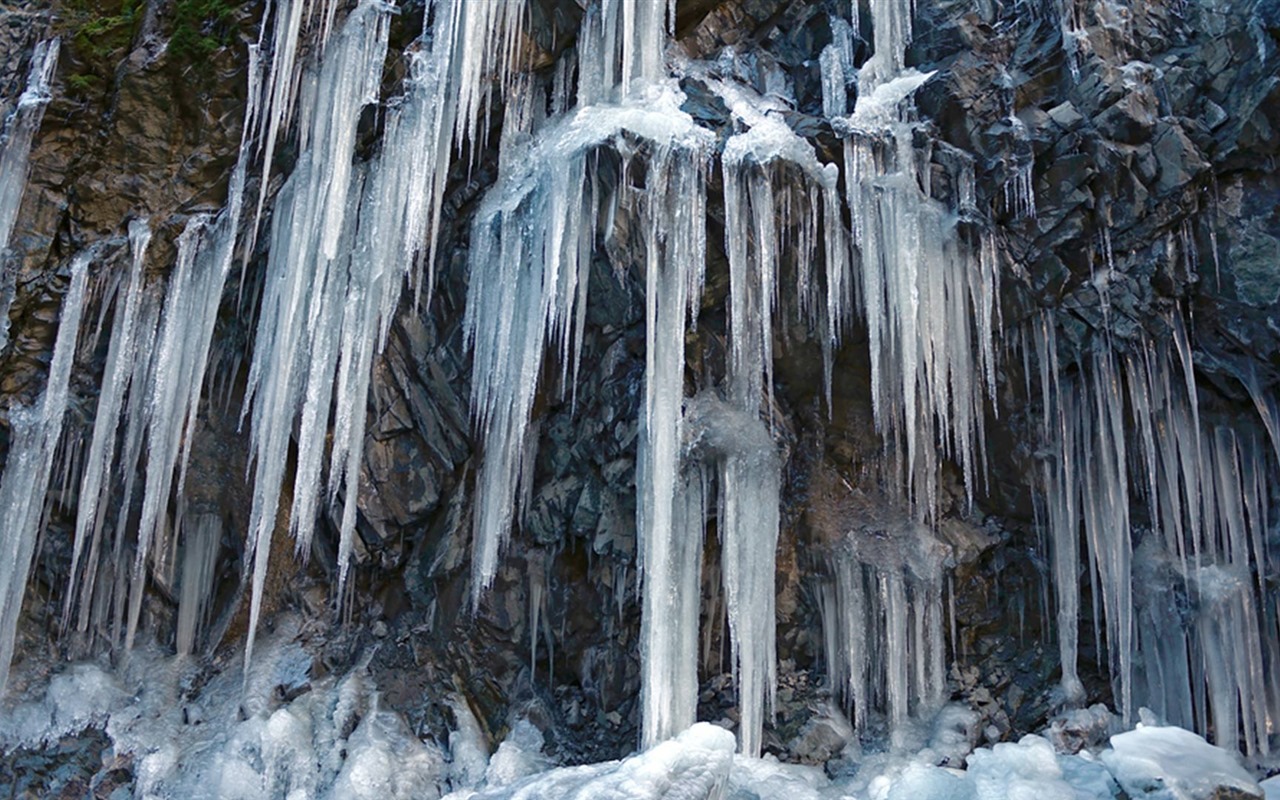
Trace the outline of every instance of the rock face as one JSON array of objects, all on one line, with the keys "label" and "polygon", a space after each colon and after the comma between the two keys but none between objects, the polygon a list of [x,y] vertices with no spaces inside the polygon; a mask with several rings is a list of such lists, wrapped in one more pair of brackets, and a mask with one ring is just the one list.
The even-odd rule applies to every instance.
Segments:
[{"label": "rock face", "polygon": [[[1280,11],[1256,0],[1155,0],[1143,3],[918,1],[906,66],[935,74],[913,96],[935,197],[949,197],[947,153],[971,155],[977,197],[1001,257],[996,405],[987,409],[984,478],[970,506],[956,463],[944,464],[933,530],[946,545],[949,695],[976,710],[986,742],[1013,741],[1050,723],[1061,673],[1036,484],[1043,460],[1040,397],[1030,386],[1042,367],[1025,331],[1042,315],[1057,332],[1058,367],[1067,375],[1104,347],[1137,357],[1146,341],[1169,342],[1174,315],[1190,325],[1201,414],[1219,421],[1256,420],[1257,392],[1275,402],[1280,362]],[[465,695],[491,745],[521,717],[541,728],[548,754],[565,764],[622,757],[639,740],[640,604],[637,598],[636,449],[645,371],[644,263],[621,228],[592,262],[580,368],[573,387],[546,378],[534,403],[527,497],[491,591],[470,609],[471,494],[481,458],[471,418],[471,362],[463,332],[470,225],[483,190],[496,180],[503,108],[494,106],[491,133],[449,173],[433,294],[418,299],[407,291],[372,368],[353,566],[346,598],[326,595],[337,585],[339,509],[326,508],[307,559],[295,561],[283,535],[276,536],[264,615],[300,613],[322,670],[339,674],[360,661],[415,734],[443,740],[457,722],[447,696]],[[99,242],[92,313],[103,313],[128,262],[127,221],[148,216],[155,233],[145,269],[156,280],[172,269],[177,236],[190,216],[223,204],[246,109],[247,53],[265,9],[255,3],[224,7],[195,22],[200,48],[180,50],[184,2],[110,8],[54,1],[22,3],[0,21],[0,113],[19,90],[34,39],[60,32],[65,43],[55,96],[31,155],[31,173],[3,273],[14,289],[10,346],[0,354],[1,404],[29,402],[41,391],[71,254]],[[788,322],[776,331],[772,419],[785,463],[777,578],[778,706],[764,748],[790,761],[830,763],[855,736],[831,695],[823,606],[849,486],[896,504],[902,493],[878,477],[884,444],[874,425],[867,330],[856,324],[833,357],[833,402],[824,405],[823,352],[803,324]],[[187,485],[192,500],[223,518],[210,627],[201,650],[211,664],[244,646],[248,446],[239,421],[267,246],[264,235],[227,282]],[[776,113],[827,162],[840,164],[841,141],[824,111],[821,59],[849,5],[837,0],[679,0],[674,27],[682,59],[739,56],[785,108]],[[56,489],[20,635],[29,670],[63,655],[102,651],[102,643],[53,638],[65,593],[77,480]],[[723,217],[711,212],[700,324],[686,338],[688,395],[724,379],[728,269]],[[711,535],[703,575],[699,717],[737,724],[729,639]],[[575,43],[582,7],[566,0],[530,0],[526,48],[538,85],[551,83]],[[69,442],[88,440],[106,354],[106,339],[92,336],[76,359]],[[1083,625],[1079,667],[1088,702],[1116,703],[1106,643]],[[698,77],[684,77],[685,110],[723,140],[735,130],[728,108]],[[393,23],[383,102],[409,69],[401,50],[423,27],[424,8],[409,2]],[[155,564],[143,618],[162,642],[172,638],[177,604],[163,564]],[[1255,577],[1273,593],[1280,540],[1269,531]],[[100,746],[90,739],[23,757],[96,760]],[[360,120],[362,154],[376,152],[384,123],[377,109]],[[850,57],[861,63],[875,46],[864,2]],[[292,140],[277,153],[272,174],[288,174],[298,153]],[[724,185],[712,174],[709,206],[724,208]],[[1153,527],[1145,502],[1134,500],[1136,527]],[[76,470],[75,444],[59,463]],[[269,221],[278,178],[266,188]],[[45,785],[20,776],[18,791]]]}]

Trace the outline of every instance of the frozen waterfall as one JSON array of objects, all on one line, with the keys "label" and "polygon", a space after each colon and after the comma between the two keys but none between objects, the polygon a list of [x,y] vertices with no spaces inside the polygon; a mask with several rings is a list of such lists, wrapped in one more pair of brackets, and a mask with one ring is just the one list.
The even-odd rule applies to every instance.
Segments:
[{"label": "frozen waterfall", "polygon": [[[551,24],[552,44],[533,36],[538,8],[524,0],[436,0],[405,10],[383,0],[275,0],[248,52],[245,118],[223,208],[191,204],[170,215],[135,206],[102,241],[77,252],[40,288],[62,303],[45,387],[32,406],[9,408],[9,452],[0,487],[0,689],[7,681],[24,604],[41,540],[65,537],[67,587],[58,587],[63,653],[117,658],[130,693],[88,664],[64,672],[30,720],[63,703],[138,758],[139,792],[377,796],[479,791],[496,798],[540,791],[659,791],[664,778],[710,797],[735,796],[745,773],[815,798],[833,782],[768,762],[780,673],[809,658],[822,705],[850,753],[884,730],[878,798],[907,796],[914,785],[979,797],[982,784],[1026,772],[1062,793],[1072,777],[1109,790],[1101,763],[1056,753],[1036,735],[973,753],[966,778],[929,764],[893,762],[948,701],[947,592],[960,549],[942,534],[945,520],[987,518],[987,427],[1037,440],[1002,463],[1035,465],[1024,486],[1027,532],[1045,531],[1044,599],[1062,673],[1054,710],[1085,704],[1093,656],[1124,725],[1151,713],[1256,759],[1268,756],[1280,710],[1280,608],[1271,506],[1280,465],[1280,406],[1257,371],[1240,372],[1228,392],[1248,418],[1223,414],[1197,376],[1189,308],[1162,293],[1137,331],[1118,325],[1106,287],[1118,271],[1108,222],[1097,229],[1089,279],[1064,265],[1097,314],[1067,342],[1057,286],[1002,298],[1001,279],[1026,276],[998,218],[1031,229],[1044,222],[1043,154],[1010,102],[998,115],[1017,152],[1001,165],[951,144],[915,106],[951,69],[915,70],[913,0],[839,3],[853,18],[807,17],[809,95],[758,41],[677,42],[676,0],[583,0]],[[327,523],[337,532],[332,584],[306,602],[357,615],[367,529],[381,385],[402,322],[439,314],[439,350],[468,363],[438,382],[470,394],[472,436],[437,487],[466,546],[449,541],[458,598],[430,597],[431,617],[460,603],[482,623],[502,570],[529,570],[529,638],[553,640],[552,611],[570,595],[553,581],[554,547],[503,565],[528,518],[549,418],[579,413],[603,289],[637,301],[617,340],[635,368],[619,428],[614,489],[628,503],[634,462],[635,540],[610,549],[619,620],[632,566],[640,609],[629,719],[616,723],[646,751],[628,760],[534,777],[549,761],[530,721],[512,719],[506,755],[485,753],[490,724],[461,697],[448,699],[455,737],[449,754],[380,710],[366,661],[284,700],[307,653],[273,633],[268,589],[286,529],[300,561],[325,552]],[[58,38],[39,43],[0,144],[0,253],[12,242],[42,116],[57,86]],[[200,495],[194,457],[218,377],[230,404],[243,384],[247,531]],[[244,660],[210,682],[207,729],[185,721],[184,671],[216,643],[225,570],[241,537]],[[824,531],[801,530],[811,481],[834,463],[828,432],[848,434],[832,493],[844,514]],[[1060,79],[1078,78],[1091,53],[1080,2],[1047,0],[1066,53]],[[220,324],[253,326],[229,376],[216,374]],[[697,720],[709,677],[738,740]],[[820,620],[820,631],[788,641],[781,577],[790,603]],[[1023,348],[1024,386],[1006,366],[1001,299]],[[528,683],[539,692],[568,671],[560,644],[544,677],[533,646]],[[1192,223],[1162,233],[1196,274]],[[788,386],[793,343],[823,360]],[[728,666],[712,677],[711,644],[727,625]],[[422,547],[395,555],[406,592]],[[155,655],[148,628],[170,628],[157,636],[187,661]],[[843,378],[869,392],[869,404],[835,393]],[[426,624],[385,643],[410,650]],[[237,267],[248,302],[230,302]],[[165,673],[152,690],[138,669]],[[760,31],[792,22],[779,11]],[[422,30],[400,24],[420,10]]]}]

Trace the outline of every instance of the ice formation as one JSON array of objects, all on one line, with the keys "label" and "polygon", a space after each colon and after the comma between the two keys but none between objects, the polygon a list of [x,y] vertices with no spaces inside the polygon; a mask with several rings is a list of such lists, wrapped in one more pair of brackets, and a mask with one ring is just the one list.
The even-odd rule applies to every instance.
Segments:
[{"label": "ice formation", "polygon": [[[870,3],[876,53],[858,70],[853,55],[860,19],[831,21],[833,42],[819,55],[823,112],[843,141],[845,180],[784,122],[787,105],[747,87],[731,55],[714,64],[689,64],[664,52],[675,3],[610,1],[587,3],[572,65],[564,61],[549,97],[519,70],[523,0],[433,0],[426,13],[432,28],[407,54],[403,96],[386,101],[379,152],[357,160],[361,115],[381,101],[392,6],[364,0],[339,23],[335,1],[278,0],[250,54],[250,106],[224,212],[188,218],[168,281],[147,283],[148,220],[130,222],[131,263],[114,290],[110,344],[79,490],[64,626],[132,648],[150,573],[178,582],[177,652],[198,651],[224,528],[218,513],[186,502],[184,484],[221,300],[238,246],[250,253],[266,209],[275,148],[296,125],[298,160],[270,210],[270,250],[245,404],[253,449],[252,594],[242,687],[216,686],[209,698],[242,697],[247,718],[210,727],[209,739],[156,745],[173,734],[174,721],[111,716],[111,737],[138,750],[140,791],[162,794],[390,796],[480,790],[484,797],[654,795],[670,784],[700,796],[723,795],[747,779],[787,797],[821,796],[831,782],[756,760],[775,689],[775,558],[780,522],[780,457],[774,437],[773,342],[793,279],[797,309],[823,345],[829,410],[833,356],[856,305],[868,330],[875,425],[885,440],[886,484],[901,488],[912,513],[856,519],[837,546],[823,600],[827,668],[861,730],[883,713],[895,744],[945,693],[943,587],[947,554],[933,534],[943,458],[959,464],[970,500],[982,477],[986,405],[995,396],[1000,262],[975,202],[975,163],[964,153],[918,147],[911,95],[933,76],[905,67],[914,11],[910,0]],[[533,412],[550,350],[565,395],[575,387],[594,258],[616,247],[637,257],[645,294],[645,372],[636,475],[642,606],[642,754],[623,762],[542,774],[541,735],[525,727],[490,760],[477,724],[463,713],[449,754],[420,742],[365,695],[357,675],[266,713],[262,676],[290,665],[278,651],[251,663],[272,539],[284,516],[304,558],[323,508],[339,506],[339,594],[354,548],[371,372],[407,285],[430,299],[450,163],[480,151],[493,91],[506,97],[497,183],[486,194],[471,231],[465,335],[474,357],[472,409],[483,456],[476,477],[471,591],[474,606],[492,582],[532,477]],[[1266,595],[1268,486],[1275,470],[1261,432],[1201,419],[1187,334],[1174,317],[1167,345],[1097,347],[1074,372],[1062,369],[1048,316],[1033,331],[1046,446],[1039,513],[1049,528],[1065,700],[1080,702],[1080,575],[1088,571],[1118,705],[1126,715],[1143,702],[1174,723],[1216,732],[1223,746],[1263,755],[1280,702],[1279,602]],[[0,686],[4,683],[65,412],[91,254],[75,256],[45,392],[35,408],[12,410],[13,441],[0,490],[7,558],[0,573]],[[1002,786],[1049,796],[1110,796],[1101,765],[1054,755],[1042,738],[975,752],[964,775],[918,762],[867,788],[871,797],[994,797]],[[744,757],[734,760],[730,734],[695,723],[703,544],[715,515]],[[685,341],[700,308],[707,249],[708,185],[719,145],[729,286],[726,380],[686,398]],[[0,165],[0,250],[8,242],[59,47],[56,39],[36,47],[27,90],[6,125]],[[87,668],[68,672],[27,719],[42,738],[105,715],[117,689]],[[686,113],[675,74],[702,82],[731,112],[733,131],[721,142]],[[1037,215],[1030,163],[1018,166],[1004,191],[1013,217]],[[1252,375],[1240,377],[1280,460],[1280,413]],[[1059,14],[1073,70],[1086,43],[1076,2],[1063,0]],[[263,166],[254,224],[241,235],[246,172],[256,159]],[[1111,756],[1117,776],[1138,769],[1128,739]],[[178,765],[189,749],[214,754],[194,768]],[[932,183],[938,166],[950,171],[951,197]],[[76,686],[103,703],[71,703]]]},{"label": "ice formation", "polygon": [[861,257],[858,274],[863,315],[870,340],[872,393],[876,424],[901,484],[923,519],[934,516],[941,456],[960,465],[971,501],[985,456],[984,431],[985,400],[995,395],[995,341],[1000,267],[992,238],[966,218],[973,216],[974,172],[961,153],[951,179],[957,191],[949,207],[931,196],[931,153],[918,151],[913,143],[911,94],[932,76],[903,67],[903,54],[912,34],[910,0],[890,0],[872,5],[877,51],[858,73],[859,97],[853,115],[835,121],[844,132],[845,194],[852,213],[854,241]]},{"label": "ice formation", "polygon": [[[1269,562],[1263,543],[1267,522],[1266,482],[1274,467],[1259,432],[1244,426],[1225,426],[1200,418],[1191,351],[1180,317],[1172,316],[1167,340],[1130,354],[1102,344],[1073,375],[1062,373],[1052,326],[1041,318],[1033,330],[1045,422],[1042,433],[1054,457],[1043,460],[1043,516],[1050,531],[1064,695],[1075,702],[1084,697],[1077,674],[1083,534],[1094,604],[1105,619],[1105,646],[1118,704],[1127,721],[1139,705],[1147,705],[1172,723],[1200,730],[1214,729],[1220,743],[1233,748],[1239,735],[1248,754],[1268,752],[1267,724],[1280,699],[1265,677],[1275,668],[1274,621],[1261,580]],[[1147,506],[1145,525],[1134,519],[1133,500]]]},{"label": "ice formation", "polygon": [[[253,588],[247,656],[251,654],[281,492],[295,416],[301,407],[298,460],[299,489],[290,523],[295,534],[314,523],[298,513],[313,507],[319,483],[318,465],[321,458],[339,354],[343,356],[343,377],[367,375],[369,362],[348,363],[372,334],[364,327],[368,288],[350,285],[351,277],[373,279],[359,270],[353,244],[357,221],[353,202],[359,198],[364,176],[352,163],[356,128],[363,106],[376,101],[388,36],[388,8],[371,0],[356,8],[330,45],[317,74],[308,72],[299,129],[303,149],[297,167],[277,199],[270,254],[245,409],[252,412],[253,501],[248,538],[253,558]],[[329,480],[333,496],[346,465],[344,423],[360,432],[363,442],[364,394],[340,397]],[[344,571],[352,529],[344,524],[340,560]],[[360,412],[353,420],[342,415],[343,399]],[[348,246],[339,253],[339,238]]]},{"label": "ice formation", "polygon": [[[355,133],[363,109],[378,100],[392,7],[369,0],[352,12],[329,40],[317,67],[302,74],[298,114],[302,157],[276,203],[267,284],[250,377],[255,485],[250,541],[254,556],[250,654],[282,488],[290,476],[296,490],[288,519],[300,555],[307,556],[323,493],[331,506],[342,497],[339,545],[339,583],[344,583],[352,549],[364,448],[366,406],[373,360],[383,346],[406,279],[415,286],[430,293],[445,182],[454,147],[479,142],[478,119],[488,105],[488,76],[508,74],[515,58],[521,3],[509,0],[473,4],[443,0],[432,4],[436,27],[410,55],[404,95],[389,104],[381,152],[367,165],[355,165]],[[268,162],[275,134],[292,96],[272,74],[268,89]],[[298,36],[297,23],[277,18],[275,70],[291,69],[284,48]],[[296,470],[286,476],[294,420],[298,420]]]},{"label": "ice formation", "polygon": [[0,476],[0,651],[0,690],[6,685],[29,573],[45,512],[45,502],[56,450],[60,441],[69,397],[69,385],[84,307],[89,267],[94,258],[93,250],[86,250],[73,257],[70,266],[70,279],[63,303],[46,385],[42,396],[30,407],[15,406],[9,409],[11,440],[3,472]]},{"label": "ice formation", "polygon": [[824,643],[830,681],[852,707],[854,726],[860,731],[866,730],[873,713],[885,715],[893,742],[901,747],[909,718],[932,715],[945,697],[946,679],[943,598],[944,569],[951,555],[949,546],[938,540],[930,529],[909,516],[854,492],[861,519],[846,520],[845,537],[832,557],[833,580],[824,590],[822,601]]}]

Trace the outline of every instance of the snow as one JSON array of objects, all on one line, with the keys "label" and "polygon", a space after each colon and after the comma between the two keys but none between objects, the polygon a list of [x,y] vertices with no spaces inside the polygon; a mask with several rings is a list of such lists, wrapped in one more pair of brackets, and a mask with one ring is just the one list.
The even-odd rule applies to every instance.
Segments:
[{"label": "snow", "polygon": [[1246,793],[1261,795],[1263,790],[1228,751],[1209,744],[1201,737],[1182,728],[1140,725],[1136,729],[1110,737],[1112,749],[1101,753],[1101,759],[1130,797],[1141,797],[1153,800],[1204,800],[1218,787],[1230,787]]},{"label": "snow", "polygon": [[562,768],[526,780],[506,789],[482,792],[472,796],[472,800],[531,800],[553,797],[563,800],[727,800],[726,792],[734,759],[735,740],[731,733],[708,723],[697,723],[679,735],[622,761],[579,767]]},{"label": "snow", "polygon": [[1265,794],[1265,800],[1280,800],[1280,774],[1261,781],[1259,785]]}]

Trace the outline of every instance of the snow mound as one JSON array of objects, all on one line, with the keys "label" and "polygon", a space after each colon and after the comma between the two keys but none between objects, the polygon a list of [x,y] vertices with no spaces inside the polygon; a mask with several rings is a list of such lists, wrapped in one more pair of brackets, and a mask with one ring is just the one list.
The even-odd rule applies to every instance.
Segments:
[{"label": "snow mound", "polygon": [[1229,787],[1261,797],[1264,791],[1230,753],[1205,741],[1202,737],[1179,727],[1157,727],[1140,725],[1135,730],[1112,736],[1110,740],[1112,748],[1101,755],[1101,759],[1130,797],[1148,800],[1207,800],[1221,787]]}]

